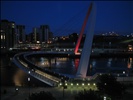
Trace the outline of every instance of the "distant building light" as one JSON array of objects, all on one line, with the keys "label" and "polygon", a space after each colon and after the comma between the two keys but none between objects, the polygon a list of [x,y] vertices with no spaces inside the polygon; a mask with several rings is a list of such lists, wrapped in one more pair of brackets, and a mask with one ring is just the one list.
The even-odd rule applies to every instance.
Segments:
[{"label": "distant building light", "polygon": [[3,39],[3,35],[1,35],[1,41]]},{"label": "distant building light", "polygon": [[130,35],[127,35],[128,38]]},{"label": "distant building light", "polygon": [[37,41],[37,43],[40,43],[40,41]]},{"label": "distant building light", "polygon": [[9,48],[10,51],[14,49],[13,48]]},{"label": "distant building light", "polygon": [[28,81],[30,81],[30,78],[28,78]]}]

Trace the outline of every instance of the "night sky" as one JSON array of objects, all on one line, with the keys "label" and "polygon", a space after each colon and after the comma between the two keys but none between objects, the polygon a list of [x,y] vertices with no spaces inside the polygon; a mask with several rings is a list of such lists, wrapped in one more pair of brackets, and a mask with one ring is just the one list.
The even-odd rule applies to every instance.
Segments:
[{"label": "night sky", "polygon": [[[50,30],[54,33],[55,36],[57,30],[62,28],[65,23],[69,23],[65,26],[71,26],[68,24],[72,22],[72,21],[69,20],[75,20],[81,16],[81,19],[83,19],[85,16],[90,3],[90,1],[2,1],[1,4],[1,19],[6,19],[10,21],[14,21],[17,24],[21,24],[26,26],[26,32],[27,34],[32,31],[32,28],[35,27],[40,27],[40,25],[47,24],[50,26]],[[128,34],[133,33],[133,1],[105,1],[95,1],[97,10],[96,13],[95,33],[98,32],[105,32],[114,31],[119,33],[120,34]],[[83,20],[81,20],[77,19],[78,20],[78,24],[73,23],[77,30],[80,30],[83,22]],[[68,35],[70,33],[64,33]],[[77,25],[78,27],[75,26]]]}]

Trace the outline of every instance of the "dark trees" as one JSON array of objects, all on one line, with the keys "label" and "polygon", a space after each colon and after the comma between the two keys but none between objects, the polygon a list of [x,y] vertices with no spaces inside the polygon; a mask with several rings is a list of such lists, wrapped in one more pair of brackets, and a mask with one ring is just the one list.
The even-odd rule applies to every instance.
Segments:
[{"label": "dark trees", "polygon": [[97,93],[95,92],[97,91],[89,90],[85,90],[80,92],[75,96],[75,100],[103,100],[101,96]]},{"label": "dark trees", "polygon": [[29,100],[56,100],[50,92],[46,92],[42,91],[39,93],[32,93],[29,98]]},{"label": "dark trees", "polygon": [[97,83],[97,87],[100,93],[104,93],[102,94],[107,95],[114,99],[117,98],[121,98],[123,94],[125,91],[125,86],[122,84],[116,81],[116,79],[113,75],[109,75],[105,74],[103,76],[102,74],[99,78],[99,82]]}]

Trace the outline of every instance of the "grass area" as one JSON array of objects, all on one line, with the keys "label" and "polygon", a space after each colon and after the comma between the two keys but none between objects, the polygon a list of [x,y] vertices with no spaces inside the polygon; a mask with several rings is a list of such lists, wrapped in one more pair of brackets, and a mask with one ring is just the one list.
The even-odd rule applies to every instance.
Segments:
[{"label": "grass area", "polygon": [[127,39],[129,40],[125,40],[119,43],[128,43],[133,41],[133,39]]}]

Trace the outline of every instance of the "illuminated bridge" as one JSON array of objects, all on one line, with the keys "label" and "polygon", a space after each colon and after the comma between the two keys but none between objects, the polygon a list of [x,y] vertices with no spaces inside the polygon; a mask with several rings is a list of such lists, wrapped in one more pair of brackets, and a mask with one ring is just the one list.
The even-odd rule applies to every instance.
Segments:
[{"label": "illuminated bridge", "polygon": [[[70,81],[68,80],[72,78],[75,79],[79,79],[83,81],[82,79],[90,80],[93,79],[97,78],[97,76],[101,73],[96,73],[95,75],[87,77],[88,76],[86,76],[89,63],[90,59],[92,43],[94,31],[94,26],[95,20],[94,22],[95,14],[95,8],[93,4],[91,3],[86,16],[83,24],[79,36],[76,46],[74,50],[74,52],[56,52],[52,51],[46,52],[41,51],[35,52],[30,52],[20,53],[14,56],[13,61],[15,64],[16,65],[20,68],[25,72],[29,74],[35,78],[51,86],[58,86],[59,83]],[[79,44],[80,46],[82,36],[89,16],[91,17],[90,21],[90,26],[88,27],[88,31],[86,35],[86,37],[82,51],[79,63],[78,68],[76,75],[66,75],[54,72],[51,72],[53,71],[47,69],[43,69],[35,65],[35,64],[28,60],[28,57],[33,55],[38,56],[40,55],[46,57],[75,57],[79,56]],[[133,80],[131,77],[130,79],[133,81]],[[64,51],[66,51],[65,49]],[[90,15],[91,13],[91,16]],[[83,84],[84,86],[84,83]]]},{"label": "illuminated bridge", "polygon": [[[85,18],[82,26],[76,46],[73,54],[75,55],[79,54],[78,53],[79,46],[81,42],[81,39],[83,35],[86,25],[88,21],[89,16],[91,17],[90,21],[90,25],[88,29],[88,31],[86,35],[86,39],[85,40],[83,49],[79,64],[79,66],[77,72],[76,77],[81,78],[86,78],[86,75],[89,62],[91,51],[92,42],[93,38],[94,30],[94,22],[95,24],[94,20],[95,14],[96,10],[95,12],[95,7],[93,3],[91,3],[89,7]],[[15,55],[13,60],[15,64],[25,71],[25,72],[29,72],[29,74],[48,84],[51,86],[55,86],[61,81],[60,79],[66,80],[67,78],[65,76],[61,76],[55,73],[54,75],[54,73],[47,70],[43,70],[35,65],[29,61],[28,60],[26,57],[31,54],[31,53],[27,54],[28,53],[24,53],[16,55]],[[60,55],[65,55],[69,56],[71,54],[60,53],[62,54]],[[51,52],[49,53],[53,54],[55,53],[53,52]],[[61,54],[59,53],[54,54],[56,55]],[[34,54],[34,52],[32,53],[33,54]]]},{"label": "illuminated bridge", "polygon": [[59,73],[51,72],[50,70],[44,69],[44,70],[35,65],[26,58],[30,55],[36,54],[40,54],[38,53],[42,54],[42,52],[37,52],[39,53],[35,52],[29,52],[31,53],[26,52],[28,53],[22,53],[18,54],[13,57],[13,62],[21,69],[25,72],[29,74],[35,78],[51,86],[56,86],[60,83],[61,79],[63,79],[67,81],[68,79],[69,78],[63,75],[57,74]]}]

